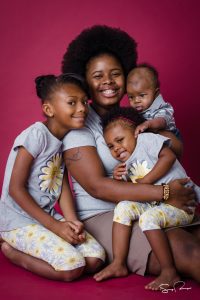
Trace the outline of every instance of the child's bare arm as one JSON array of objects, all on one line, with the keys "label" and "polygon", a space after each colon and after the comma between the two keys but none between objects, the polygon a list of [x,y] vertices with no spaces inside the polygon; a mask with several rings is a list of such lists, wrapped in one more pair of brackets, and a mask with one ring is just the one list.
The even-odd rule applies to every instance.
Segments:
[{"label": "child's bare arm", "polygon": [[29,177],[31,168],[34,160],[33,156],[23,147],[20,147],[16,158],[12,172],[11,177],[9,188],[9,192],[11,196],[22,209],[35,219],[42,225],[62,238],[67,241],[71,243],[77,243],[77,237],[66,222],[61,222],[56,220],[42,209],[36,202],[33,198],[29,193],[27,189],[27,181]]},{"label": "child's bare arm", "polygon": [[148,120],[137,126],[135,132],[135,137],[139,136],[137,135],[147,130],[151,131],[152,132],[158,132],[158,131],[166,128],[166,120],[164,118],[160,117],[150,120]]},{"label": "child's bare arm", "polygon": [[176,157],[172,150],[169,148],[165,146],[161,149],[161,150],[159,154],[158,160],[157,162],[151,171],[145,176],[141,179],[138,179],[137,182],[140,183],[146,183],[152,184],[154,183],[165,175],[170,169],[174,163],[176,159]]}]

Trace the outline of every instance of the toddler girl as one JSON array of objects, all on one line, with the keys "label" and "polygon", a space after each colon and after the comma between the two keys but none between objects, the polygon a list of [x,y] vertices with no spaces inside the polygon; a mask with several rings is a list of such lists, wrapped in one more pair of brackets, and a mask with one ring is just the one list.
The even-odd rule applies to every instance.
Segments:
[{"label": "toddler girl", "polygon": [[[72,129],[77,129],[83,127],[88,112],[87,95],[87,90],[81,78],[76,75],[70,73],[58,76],[50,75],[36,77],[36,85],[37,95],[41,99],[43,112],[46,118],[45,122],[37,122],[26,129],[16,138],[7,162],[0,205],[0,231],[3,239],[2,250],[5,255],[17,264],[37,274],[50,279],[69,281],[77,278],[84,272],[94,272],[104,261],[104,250],[90,234],[84,231],[83,225],[77,218],[74,207],[73,200],[68,181],[67,172],[64,168],[62,156],[62,138]],[[58,199],[63,216],[56,212],[54,205]]]},{"label": "toddler girl", "polygon": [[[169,244],[164,231],[159,229],[175,226],[188,224],[193,221],[194,213],[188,214],[184,211],[167,204],[170,192],[168,182],[174,179],[187,177],[186,173],[169,147],[169,139],[158,134],[150,133],[142,133],[135,137],[135,128],[144,121],[133,108],[118,108],[111,111],[103,120],[104,136],[107,145],[113,157],[121,163],[114,168],[113,177],[118,180],[122,180],[122,176],[128,175],[124,172],[124,167],[126,166],[129,177],[133,183],[158,184],[163,183],[164,194],[163,199],[160,203],[150,202],[140,202],[122,201],[116,207],[114,212],[113,235],[113,252],[114,258],[112,263],[100,272],[96,274],[94,278],[98,281],[111,277],[115,277],[124,276],[128,274],[126,263],[129,245],[129,239],[131,232],[131,226],[132,222],[139,219],[139,225],[149,241],[153,251],[159,261],[161,269],[160,276],[146,286],[146,289],[159,290],[162,284],[166,284],[169,288],[180,279],[175,267]],[[195,186],[198,196],[198,201],[200,198],[200,188]]]}]

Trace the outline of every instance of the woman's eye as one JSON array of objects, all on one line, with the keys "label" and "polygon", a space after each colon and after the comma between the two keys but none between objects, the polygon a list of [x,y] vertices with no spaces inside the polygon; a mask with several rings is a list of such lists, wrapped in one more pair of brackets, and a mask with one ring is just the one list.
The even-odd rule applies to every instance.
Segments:
[{"label": "woman's eye", "polygon": [[88,105],[88,100],[84,100],[82,103],[86,106]]},{"label": "woman's eye", "polygon": [[115,72],[111,74],[113,75],[111,76],[117,77],[121,75],[121,73],[119,72]]},{"label": "woman's eye", "polygon": [[99,75],[96,75],[92,78],[99,79],[103,76]]}]

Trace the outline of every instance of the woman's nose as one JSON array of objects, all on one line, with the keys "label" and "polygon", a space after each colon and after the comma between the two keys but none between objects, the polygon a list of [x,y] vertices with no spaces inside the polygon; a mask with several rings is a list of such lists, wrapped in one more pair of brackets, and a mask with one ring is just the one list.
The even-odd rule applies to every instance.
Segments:
[{"label": "woman's nose", "polygon": [[105,76],[103,79],[103,84],[108,84],[112,83],[112,78],[109,76]]}]

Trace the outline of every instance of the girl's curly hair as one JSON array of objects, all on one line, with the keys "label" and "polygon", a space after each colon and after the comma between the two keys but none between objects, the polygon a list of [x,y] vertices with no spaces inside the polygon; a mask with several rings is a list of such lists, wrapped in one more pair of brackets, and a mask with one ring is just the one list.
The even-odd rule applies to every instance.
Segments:
[{"label": "girl's curly hair", "polygon": [[105,131],[108,126],[112,124],[113,125],[118,123],[122,124],[122,123],[127,126],[135,128],[137,126],[145,121],[145,120],[134,108],[130,107],[115,107],[109,111],[104,117],[103,115],[102,121],[103,131]]},{"label": "girl's curly hair", "polygon": [[82,31],[69,45],[63,57],[62,64],[62,73],[71,72],[81,75],[81,76],[85,77],[86,66],[89,60],[93,57],[106,53],[113,55],[118,59],[121,64],[123,69],[126,77],[130,70],[136,66],[137,56],[137,45],[134,39],[127,33],[118,28],[115,28],[104,25],[96,25]]}]

